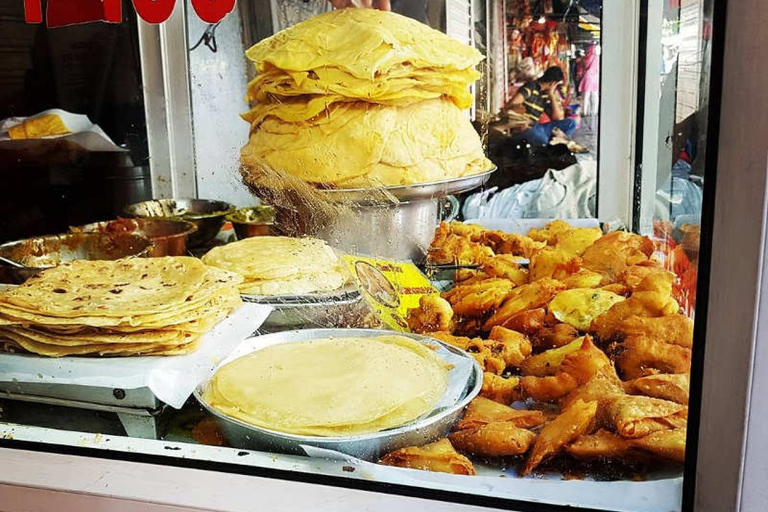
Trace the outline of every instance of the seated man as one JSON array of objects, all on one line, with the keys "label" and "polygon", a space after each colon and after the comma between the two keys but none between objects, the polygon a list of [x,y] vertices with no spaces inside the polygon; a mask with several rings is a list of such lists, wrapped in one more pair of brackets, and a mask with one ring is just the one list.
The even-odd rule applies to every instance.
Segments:
[{"label": "seated man", "polygon": [[[544,145],[549,143],[554,129],[558,129],[570,138],[576,128],[576,121],[566,117],[562,101],[558,93],[558,87],[564,80],[563,70],[556,66],[552,66],[546,70],[539,79],[527,83],[521,87],[511,101],[511,109],[526,116],[533,124],[530,128],[514,137],[519,140],[528,140],[531,144]],[[551,121],[544,123],[539,122],[545,112]]]}]

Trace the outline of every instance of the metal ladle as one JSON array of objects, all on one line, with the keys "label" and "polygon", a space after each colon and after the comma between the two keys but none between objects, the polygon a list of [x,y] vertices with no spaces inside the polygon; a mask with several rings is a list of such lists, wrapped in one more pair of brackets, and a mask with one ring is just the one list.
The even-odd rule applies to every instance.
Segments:
[{"label": "metal ladle", "polygon": [[29,269],[29,267],[27,267],[15,261],[2,256],[0,256],[0,263],[3,263],[10,266],[20,269]]}]

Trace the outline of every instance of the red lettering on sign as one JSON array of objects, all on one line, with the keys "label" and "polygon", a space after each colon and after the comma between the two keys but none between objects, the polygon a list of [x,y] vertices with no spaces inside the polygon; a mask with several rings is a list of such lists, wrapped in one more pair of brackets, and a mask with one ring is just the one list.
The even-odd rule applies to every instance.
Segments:
[{"label": "red lettering on sign", "polygon": [[175,0],[131,0],[137,13],[145,22],[152,23],[161,23],[167,20],[170,16],[175,6]]},{"label": "red lettering on sign", "polygon": [[41,0],[24,0],[25,22],[32,24],[42,23],[43,19],[42,12],[42,7]]},{"label": "red lettering on sign", "polygon": [[193,8],[200,19],[205,22],[213,24],[213,23],[217,23],[233,10],[235,6],[235,0],[191,0]]},{"label": "red lettering on sign", "polygon": [[46,11],[47,26],[51,28],[91,22],[104,21],[119,23],[122,21],[120,0],[84,0],[49,0]]}]

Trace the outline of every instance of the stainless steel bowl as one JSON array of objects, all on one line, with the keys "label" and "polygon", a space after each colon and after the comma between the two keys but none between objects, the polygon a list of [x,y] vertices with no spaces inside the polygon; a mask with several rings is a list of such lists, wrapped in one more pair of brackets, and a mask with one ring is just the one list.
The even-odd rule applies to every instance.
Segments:
[{"label": "stainless steel bowl", "polygon": [[256,236],[264,236],[277,235],[278,231],[275,227],[275,211],[273,207],[266,205],[260,205],[249,207],[241,208],[233,212],[226,216],[225,220],[231,222],[236,234],[238,240]]},{"label": "stainless steel bowl", "polygon": [[147,256],[153,244],[147,237],[131,234],[77,233],[59,234],[10,242],[0,245],[0,255],[24,265],[26,269],[11,269],[18,276],[13,282],[22,282],[39,271],[56,266],[62,263],[75,260],[114,260],[128,257]]},{"label": "stainless steel bowl", "polygon": [[219,232],[227,215],[235,210],[234,206],[223,201],[199,199],[157,199],[129,205],[125,209],[125,214],[131,217],[146,218],[155,217],[186,220],[193,223],[197,227],[197,231],[189,235],[188,244],[191,247],[201,246],[213,239]]},{"label": "stainless steel bowl", "polygon": [[149,257],[176,256],[187,255],[187,243],[188,237],[198,230],[196,225],[189,221],[160,218],[146,218],[124,219],[120,218],[112,221],[94,223],[70,229],[74,232],[99,233],[115,234],[126,233],[148,237],[152,242],[152,246],[149,252]]},{"label": "stainless steel bowl", "polygon": [[254,426],[226,416],[209,405],[203,398],[204,391],[210,382],[210,378],[197,388],[194,395],[207,411],[214,416],[226,439],[232,447],[293,454],[305,455],[302,445],[313,446],[341,452],[366,460],[376,460],[385,453],[407,446],[422,445],[444,436],[459,418],[465,406],[481,391],[483,373],[477,362],[465,352],[425,336],[382,330],[348,329],[310,329],[269,334],[247,340],[217,367],[216,371],[224,365],[247,354],[271,345],[332,337],[373,337],[383,335],[401,334],[433,347],[441,357],[456,365],[452,371],[467,370],[460,375],[452,374],[448,392],[453,398],[450,404],[436,409],[424,417],[401,427],[363,435],[340,437],[321,437],[287,434]]}]

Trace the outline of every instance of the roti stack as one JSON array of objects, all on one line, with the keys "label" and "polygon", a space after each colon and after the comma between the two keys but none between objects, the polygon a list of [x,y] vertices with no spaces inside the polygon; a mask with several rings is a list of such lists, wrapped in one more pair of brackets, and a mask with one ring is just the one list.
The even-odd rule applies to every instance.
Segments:
[{"label": "roti stack", "polygon": [[217,371],[204,394],[207,403],[224,414],[256,426],[287,433],[322,437],[356,435],[374,432],[406,424],[433,410],[447,388],[449,370],[445,362],[428,348],[409,338],[393,335],[370,338],[331,338],[279,344],[262,349],[230,362]]},{"label": "roti stack", "polygon": [[485,157],[479,136],[463,113],[474,102],[468,86],[481,76],[475,68],[483,57],[478,51],[416,21],[394,13],[370,9],[345,9],[326,13],[296,25],[258,43],[245,53],[256,65],[258,76],[248,85],[248,99],[254,107],[243,116],[251,125],[251,137],[242,154],[246,179],[257,180],[260,172],[272,170],[296,176],[313,185],[340,188],[355,188],[404,185],[438,181],[481,173],[493,167]]},{"label": "roti stack", "polygon": [[202,259],[205,264],[239,274],[244,279],[239,286],[241,293],[249,295],[267,296],[284,295],[302,295],[334,291],[342,287],[347,281],[346,275],[336,254],[324,241],[318,239],[262,236],[249,238],[212,249]]},{"label": "roti stack", "polygon": [[189,257],[138,258],[114,261],[76,261],[47,270],[16,288],[0,293],[0,342],[6,350],[30,352],[45,356],[92,355],[126,356],[141,355],[179,355],[194,351],[200,338],[242,303],[236,287],[242,279],[235,274],[207,266],[197,259]]}]

